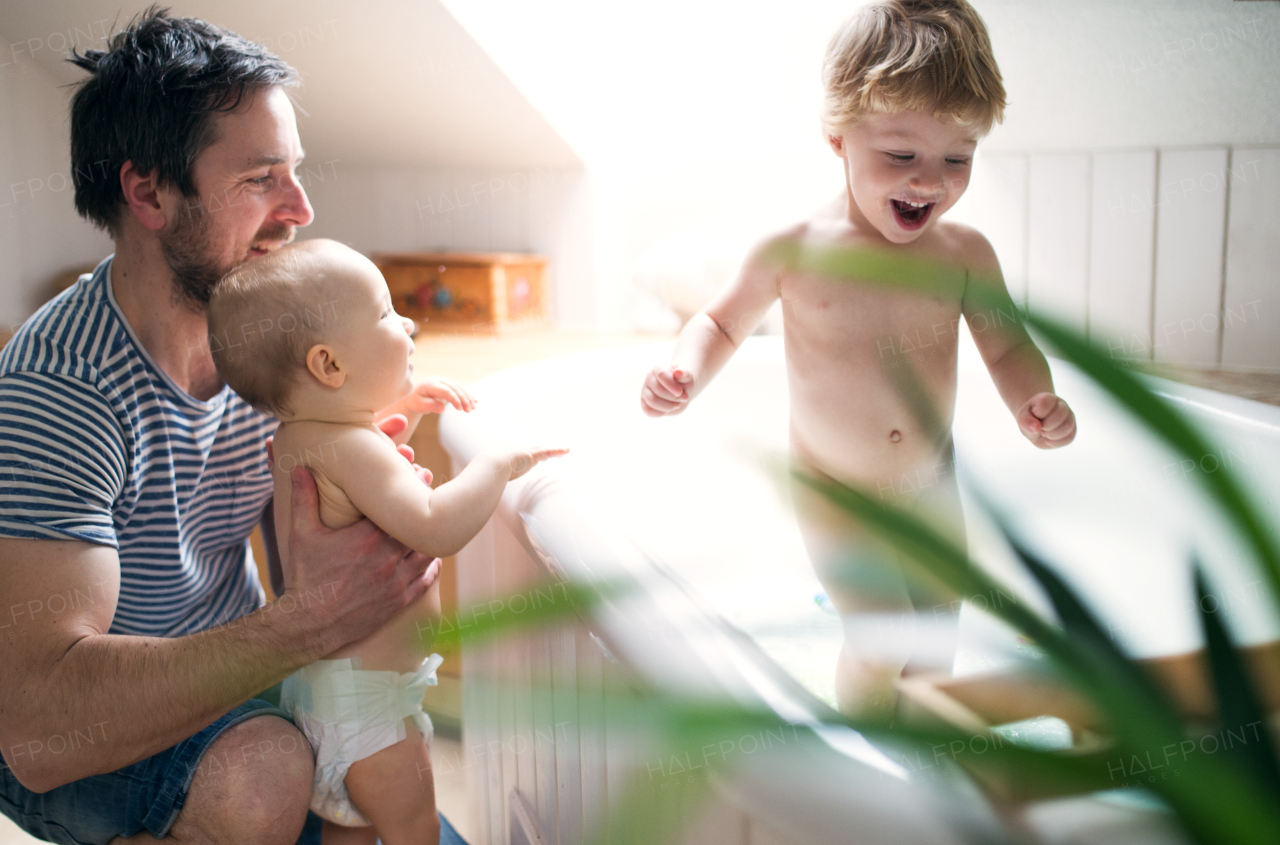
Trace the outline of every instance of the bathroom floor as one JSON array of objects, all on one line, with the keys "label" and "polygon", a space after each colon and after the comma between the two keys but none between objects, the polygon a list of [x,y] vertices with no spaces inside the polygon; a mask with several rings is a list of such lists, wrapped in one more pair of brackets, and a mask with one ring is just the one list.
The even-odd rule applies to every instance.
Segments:
[{"label": "bathroom floor", "polygon": [[[466,767],[456,764],[463,759],[461,743],[455,739],[437,736],[433,744],[433,758],[435,762],[436,790],[438,807],[467,842],[476,842],[479,830],[479,818],[468,788]],[[0,815],[0,845],[28,845],[42,841],[27,835],[5,816]]]}]

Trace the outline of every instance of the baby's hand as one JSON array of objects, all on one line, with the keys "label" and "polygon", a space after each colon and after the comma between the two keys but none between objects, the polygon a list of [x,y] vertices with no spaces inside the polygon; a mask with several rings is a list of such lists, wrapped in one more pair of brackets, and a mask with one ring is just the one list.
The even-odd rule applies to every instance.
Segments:
[{"label": "baby's hand", "polygon": [[694,379],[692,374],[673,364],[668,363],[654,368],[646,377],[642,389],[642,409],[647,415],[655,417],[680,413],[688,404]]},{"label": "baby's hand", "polygon": [[1038,448],[1047,449],[1057,448],[1069,444],[1074,438],[1076,431],[1076,424],[1074,414],[1064,400],[1052,393],[1044,392],[1033,396],[1020,408],[1016,415],[1016,420],[1022,433]]},{"label": "baby's hand", "polygon": [[447,405],[451,405],[460,411],[469,412],[475,408],[477,400],[459,384],[443,377],[429,377],[418,383],[413,391],[405,400],[406,410],[421,414],[442,412]]},{"label": "baby's hand", "polygon": [[511,470],[510,481],[518,478],[525,474],[539,463],[553,457],[562,456],[570,451],[566,448],[553,448],[551,449],[543,449],[521,450],[514,451],[508,456],[509,464]]}]

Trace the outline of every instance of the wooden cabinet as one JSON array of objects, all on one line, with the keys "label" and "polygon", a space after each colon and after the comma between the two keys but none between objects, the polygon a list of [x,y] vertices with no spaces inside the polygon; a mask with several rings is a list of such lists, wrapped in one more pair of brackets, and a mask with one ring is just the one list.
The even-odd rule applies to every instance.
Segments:
[{"label": "wooden cabinet", "polygon": [[512,328],[546,324],[549,314],[545,257],[529,254],[493,253],[399,253],[374,255],[372,259],[386,278],[397,312],[416,320],[428,332],[455,331],[499,333]]}]

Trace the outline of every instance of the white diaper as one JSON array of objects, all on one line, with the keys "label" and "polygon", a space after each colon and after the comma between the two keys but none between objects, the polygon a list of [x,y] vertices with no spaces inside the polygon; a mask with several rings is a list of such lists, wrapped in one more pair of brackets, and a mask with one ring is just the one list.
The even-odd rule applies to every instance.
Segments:
[{"label": "white diaper", "polygon": [[323,818],[347,827],[371,825],[351,803],[343,779],[353,763],[407,738],[403,718],[410,717],[429,744],[433,734],[432,723],[421,707],[426,688],[437,684],[436,670],[443,661],[442,656],[432,653],[415,673],[359,670],[353,659],[319,660],[295,672],[283,682],[280,704],[311,743],[316,757],[311,809]]}]

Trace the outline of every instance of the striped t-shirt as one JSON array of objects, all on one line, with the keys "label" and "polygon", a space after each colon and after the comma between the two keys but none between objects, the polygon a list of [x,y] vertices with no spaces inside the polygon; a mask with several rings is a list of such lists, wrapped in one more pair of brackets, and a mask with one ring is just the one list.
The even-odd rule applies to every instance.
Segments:
[{"label": "striped t-shirt", "polygon": [[[247,538],[272,494],[272,481],[266,466],[264,443],[277,421],[251,408],[227,387],[209,401],[198,401],[177,387],[149,356],[130,327],[111,291],[109,258],[27,320],[0,354],[0,537],[75,540],[116,547],[120,566],[119,598],[110,634],[181,636],[220,625],[261,606],[264,596]],[[69,595],[49,600],[71,606],[104,599],[101,585],[70,585]]]}]

